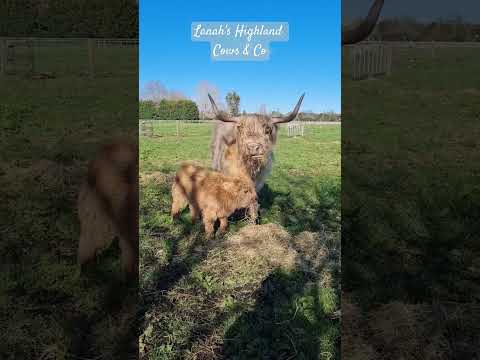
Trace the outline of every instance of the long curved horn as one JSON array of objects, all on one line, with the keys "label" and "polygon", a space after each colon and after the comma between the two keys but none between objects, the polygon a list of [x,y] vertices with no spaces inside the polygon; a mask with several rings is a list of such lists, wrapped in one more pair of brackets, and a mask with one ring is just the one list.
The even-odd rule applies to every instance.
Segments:
[{"label": "long curved horn", "polygon": [[292,121],[296,117],[298,113],[304,97],[305,95],[305,93],[303,93],[299,99],[294,109],[289,115],[282,117],[273,117],[272,119],[272,123],[275,124],[284,123]]},{"label": "long curved horn", "polygon": [[218,110],[218,109],[213,99],[209,93],[208,92],[208,96],[212,106],[212,108],[215,114],[217,119],[224,122],[238,122],[238,118],[229,116],[229,115],[224,112]]},{"label": "long curved horn", "polygon": [[385,0],[375,0],[374,4],[372,5],[366,18],[356,28],[342,31],[342,45],[353,44],[361,41],[368,37],[373,30],[377,22],[382,8]]}]

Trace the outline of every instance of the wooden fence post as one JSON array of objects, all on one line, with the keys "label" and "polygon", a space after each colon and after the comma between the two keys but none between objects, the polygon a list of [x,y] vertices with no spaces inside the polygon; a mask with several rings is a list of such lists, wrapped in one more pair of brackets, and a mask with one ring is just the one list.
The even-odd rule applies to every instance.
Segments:
[{"label": "wooden fence post", "polygon": [[34,74],[35,72],[35,42],[33,39],[27,42],[29,47],[30,52],[31,70],[30,68],[31,74]]},{"label": "wooden fence post", "polygon": [[0,60],[1,62],[0,67],[1,67],[0,71],[0,75],[2,75],[2,76],[6,74],[7,58],[7,54],[8,50],[7,45],[7,41],[6,39],[2,39],[0,43]]},{"label": "wooden fence post", "polygon": [[95,46],[94,39],[89,38],[88,41],[88,46],[89,66],[89,72],[90,78],[94,78],[95,76],[95,68],[94,70],[95,64]]},{"label": "wooden fence post", "polygon": [[386,73],[388,76],[391,75],[392,59],[393,52],[393,48],[394,47],[390,46],[388,48],[388,53],[387,60],[388,58],[388,63],[386,71]]}]

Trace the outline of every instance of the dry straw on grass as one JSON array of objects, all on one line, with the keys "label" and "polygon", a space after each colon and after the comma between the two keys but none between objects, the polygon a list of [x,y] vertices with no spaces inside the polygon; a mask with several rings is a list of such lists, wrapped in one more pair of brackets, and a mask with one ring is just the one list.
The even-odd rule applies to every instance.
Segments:
[{"label": "dry straw on grass", "polygon": [[478,351],[480,339],[456,338],[451,329],[472,327],[471,331],[462,332],[474,334],[478,329],[477,320],[480,314],[480,307],[469,304],[445,304],[441,305],[417,304],[407,304],[397,301],[381,305],[368,313],[364,313],[351,300],[349,294],[342,294],[342,358],[349,359],[425,359],[429,360],[438,359],[450,359],[455,354],[463,354],[464,358],[471,358]]}]

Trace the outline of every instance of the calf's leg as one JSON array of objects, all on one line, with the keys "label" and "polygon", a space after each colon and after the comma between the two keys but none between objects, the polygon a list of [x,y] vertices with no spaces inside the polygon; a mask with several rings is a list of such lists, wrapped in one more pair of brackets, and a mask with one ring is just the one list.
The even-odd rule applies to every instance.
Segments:
[{"label": "calf's leg", "polygon": [[224,217],[220,218],[220,226],[217,232],[217,234],[221,235],[225,234],[228,225],[228,221],[227,217]]}]

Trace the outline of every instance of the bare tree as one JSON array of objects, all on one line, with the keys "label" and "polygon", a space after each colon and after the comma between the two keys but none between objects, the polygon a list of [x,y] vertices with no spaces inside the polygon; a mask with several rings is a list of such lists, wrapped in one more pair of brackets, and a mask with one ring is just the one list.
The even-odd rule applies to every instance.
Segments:
[{"label": "bare tree", "polygon": [[150,100],[156,102],[158,102],[163,99],[172,100],[188,99],[182,92],[174,90],[168,90],[161,82],[156,80],[157,81],[150,81],[145,84],[143,89],[139,97],[144,100]]},{"label": "bare tree", "polygon": [[141,98],[145,100],[150,100],[156,102],[158,102],[168,96],[168,91],[164,85],[159,81],[150,81],[145,84],[143,89],[141,93]]}]

